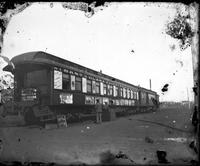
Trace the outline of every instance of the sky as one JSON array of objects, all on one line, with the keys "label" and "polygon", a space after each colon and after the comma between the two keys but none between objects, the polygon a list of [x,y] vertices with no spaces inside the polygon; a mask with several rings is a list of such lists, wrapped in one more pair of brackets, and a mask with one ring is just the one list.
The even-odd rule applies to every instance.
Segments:
[{"label": "sky", "polygon": [[[178,40],[174,39],[165,33],[166,25],[169,21],[173,19],[178,10],[184,10],[184,5],[176,4],[164,4],[128,3],[108,3],[107,7],[103,7],[95,8],[95,14],[88,18],[83,11],[67,9],[62,7],[61,3],[53,3],[53,7],[48,3],[34,3],[23,11],[13,16],[8,25],[4,37],[2,55],[11,58],[19,54],[31,51],[43,51],[79,64],[98,71],[102,70],[103,73],[120,79],[135,85],[139,85],[145,88],[149,89],[149,79],[151,79],[152,86],[152,90],[156,91],[160,96],[160,101],[180,101],[188,99],[187,91],[188,89],[189,99],[193,101],[193,95],[192,90],[193,84],[192,61],[191,47],[184,50],[180,50]],[[169,85],[169,90],[163,95],[160,90],[167,82]]]}]

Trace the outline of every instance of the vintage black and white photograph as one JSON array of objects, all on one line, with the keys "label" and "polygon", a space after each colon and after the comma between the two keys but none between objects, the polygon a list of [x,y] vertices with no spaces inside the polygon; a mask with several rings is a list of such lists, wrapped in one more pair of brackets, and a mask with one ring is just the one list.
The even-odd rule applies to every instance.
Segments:
[{"label": "vintage black and white photograph", "polygon": [[0,164],[9,165],[108,165],[199,165],[199,103],[198,70],[199,38],[198,34],[199,22],[199,5],[195,2],[188,3],[174,2],[95,2],[90,3],[82,2],[14,2],[6,1],[0,3],[0,132]]}]

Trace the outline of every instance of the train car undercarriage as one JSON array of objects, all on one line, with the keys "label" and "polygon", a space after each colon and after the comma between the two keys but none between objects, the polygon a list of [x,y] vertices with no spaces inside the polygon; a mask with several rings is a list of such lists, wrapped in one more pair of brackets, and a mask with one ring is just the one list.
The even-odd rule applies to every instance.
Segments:
[{"label": "train car undercarriage", "polygon": [[[71,106],[66,107],[46,106],[34,106],[32,107],[25,107],[23,113],[24,118],[26,126],[27,125],[44,125],[48,123],[57,123],[57,120],[58,116],[64,115],[66,119],[67,123],[81,122],[90,120],[91,121],[95,121],[96,115],[94,106],[75,106],[77,107]],[[135,114],[152,112],[156,111],[156,108],[152,106],[153,107],[135,107],[122,107],[112,106],[114,107],[109,107],[109,109],[107,110],[103,109],[102,114],[102,121],[109,121],[113,119],[110,117],[118,117],[131,115]]]}]

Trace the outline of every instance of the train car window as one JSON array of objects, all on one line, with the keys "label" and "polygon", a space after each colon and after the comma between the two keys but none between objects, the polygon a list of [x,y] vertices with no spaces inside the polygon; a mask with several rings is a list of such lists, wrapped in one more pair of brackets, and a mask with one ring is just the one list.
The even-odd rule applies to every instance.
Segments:
[{"label": "train car window", "polygon": [[65,73],[61,74],[63,75],[63,81],[62,82],[64,91],[65,90],[70,90],[70,75]]},{"label": "train car window", "polygon": [[87,80],[87,93],[92,93],[92,81],[88,79]]},{"label": "train car window", "polygon": [[103,95],[107,95],[107,86],[104,82],[103,87]]},{"label": "train car window", "polygon": [[126,98],[127,97],[127,93],[126,88],[123,88],[123,97]]},{"label": "train car window", "polygon": [[118,97],[120,97],[120,87],[118,85],[117,89],[118,87],[118,91],[117,94],[118,92]]},{"label": "train car window", "polygon": [[75,76],[73,75],[71,75],[71,90],[75,90]]},{"label": "train car window", "polygon": [[110,85],[107,85],[107,90],[108,88],[107,93],[109,96],[110,94]]},{"label": "train car window", "polygon": [[127,98],[131,97],[130,96],[130,91],[131,90],[127,89]]},{"label": "train car window", "polygon": [[133,99],[133,91],[131,89],[130,92],[131,99]]},{"label": "train car window", "polygon": [[116,94],[116,86],[113,86],[113,95],[115,98]]},{"label": "train car window", "polygon": [[118,87],[114,86],[113,87],[113,93],[114,97],[118,96]]},{"label": "train car window", "polygon": [[110,89],[110,95],[113,95],[113,86],[111,84]]},{"label": "train car window", "polygon": [[100,94],[103,95],[104,95],[103,84],[103,82],[100,82]]},{"label": "train car window", "polygon": [[115,96],[117,97],[119,95],[118,92],[118,88],[119,87],[115,86]]},{"label": "train car window", "polygon": [[136,99],[136,92],[133,92],[133,99]]},{"label": "train car window", "polygon": [[96,90],[95,90],[97,94],[100,94],[100,82],[96,82],[95,85]]},{"label": "train car window", "polygon": [[136,92],[133,92],[133,99],[136,99]]},{"label": "train car window", "polygon": [[87,92],[87,79],[83,77],[82,80],[82,92],[85,93]]},{"label": "train car window", "polygon": [[81,91],[82,89],[82,83],[81,79],[82,81],[81,77],[76,76],[75,79],[75,90]]},{"label": "train car window", "polygon": [[123,97],[123,88],[120,88],[120,97]]},{"label": "train car window", "polygon": [[112,85],[108,85],[108,95],[113,95],[113,86]]},{"label": "train car window", "polygon": [[96,84],[94,80],[92,82],[92,93],[96,93]]}]

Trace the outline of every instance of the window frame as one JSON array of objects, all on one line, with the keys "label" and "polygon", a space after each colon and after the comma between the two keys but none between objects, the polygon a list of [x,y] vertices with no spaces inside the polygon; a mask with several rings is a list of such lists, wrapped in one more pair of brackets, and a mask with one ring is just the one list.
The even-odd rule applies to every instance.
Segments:
[{"label": "window frame", "polygon": [[127,97],[127,90],[124,86],[123,91],[123,98],[126,99]]},{"label": "window frame", "polygon": [[120,87],[120,97],[123,98],[123,89],[124,88]]},{"label": "window frame", "polygon": [[129,98],[134,99],[134,93],[132,89],[130,90],[131,96],[131,97]]},{"label": "window frame", "polygon": [[[71,83],[70,74],[68,73],[64,73],[63,71],[62,76],[62,89],[65,90],[71,90]],[[68,80],[69,86],[68,88],[64,88],[64,84],[65,86],[64,81]],[[64,78],[64,75],[68,75],[68,79]]]},{"label": "window frame", "polygon": [[[87,93],[92,93],[92,80],[91,79],[87,79],[87,88]],[[89,92],[88,89],[89,91],[88,85],[90,85],[90,89],[91,88]],[[90,81],[90,84],[88,84],[89,83]]]},{"label": "window frame", "polygon": [[115,86],[115,97],[118,97],[119,96],[118,91],[119,91],[119,87],[117,86]]},{"label": "window frame", "polygon": [[[82,93],[82,77],[78,76],[75,76],[75,90],[77,91],[81,91]],[[80,83],[78,84],[80,88],[81,89],[77,89],[77,83]],[[77,80],[77,78],[80,78],[80,80]]]},{"label": "window frame", "polygon": [[[100,94],[100,82],[99,81],[95,81],[95,92],[96,94]],[[98,91],[97,92],[97,90],[98,90]]]},{"label": "window frame", "polygon": [[[106,83],[103,83],[103,95],[107,95],[108,93],[108,88]],[[104,94],[104,92],[105,92],[105,93]]]},{"label": "window frame", "polygon": [[130,96],[130,90],[131,89],[127,88],[127,97],[129,100]]},{"label": "window frame", "polygon": [[[108,94],[109,96],[113,96],[113,85],[109,84],[108,85]],[[110,92],[111,92],[111,93],[110,94]]]}]

